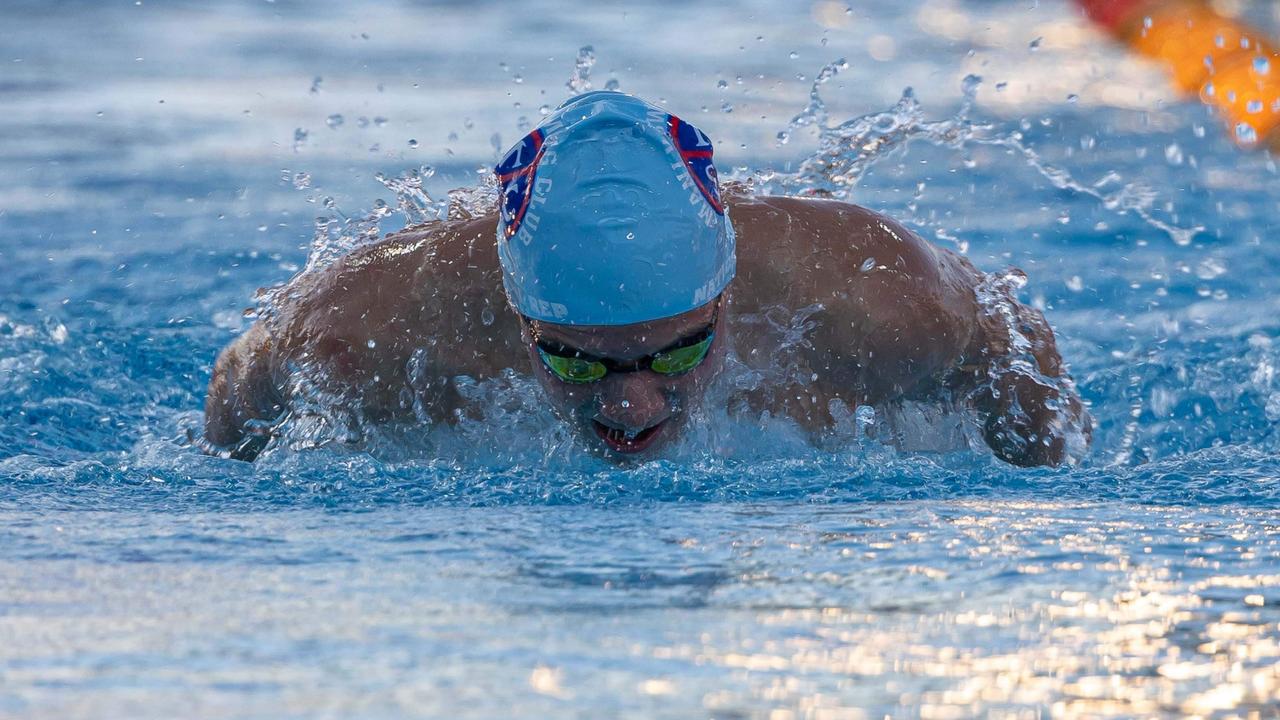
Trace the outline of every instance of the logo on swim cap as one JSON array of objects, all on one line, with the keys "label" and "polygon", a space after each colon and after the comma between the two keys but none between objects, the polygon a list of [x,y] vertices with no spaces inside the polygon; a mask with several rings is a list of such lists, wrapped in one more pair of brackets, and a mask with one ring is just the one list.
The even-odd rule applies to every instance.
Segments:
[{"label": "logo on swim cap", "polygon": [[[500,220],[504,227],[503,235],[508,239],[516,235],[527,213],[533,196],[537,169],[545,150],[545,134],[542,127],[533,131],[514,146],[494,169],[500,188]],[[665,123],[671,139],[696,187],[717,215],[724,215],[724,207],[718,191],[718,175],[713,163],[714,148],[709,138],[698,128],[674,115],[665,114]]]},{"label": "logo on swim cap", "polygon": [[719,195],[717,183],[718,177],[712,161],[713,149],[710,139],[694,126],[673,115],[668,115],[671,137],[696,185],[715,211],[722,216],[724,208]]},{"label": "logo on swim cap", "polygon": [[724,289],[735,272],[735,235],[718,188],[711,141],[703,132],[665,110],[619,92],[599,91],[571,98],[510,150],[495,168],[499,189],[498,251],[507,296],[518,311],[529,318],[575,325],[623,325],[674,316],[703,305]]},{"label": "logo on swim cap", "polygon": [[505,235],[508,239],[516,233],[527,212],[533,191],[535,173],[543,152],[544,140],[543,132],[539,129],[533,131],[514,147],[495,169],[501,188],[500,215],[505,228]]}]

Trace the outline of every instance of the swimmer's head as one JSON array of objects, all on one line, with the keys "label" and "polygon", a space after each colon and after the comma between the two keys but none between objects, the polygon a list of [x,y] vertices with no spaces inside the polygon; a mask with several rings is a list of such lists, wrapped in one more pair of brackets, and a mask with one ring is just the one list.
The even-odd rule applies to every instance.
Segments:
[{"label": "swimmer's head", "polygon": [[586,93],[567,101],[510,151],[496,169],[500,186],[500,216],[497,233],[504,285],[515,309],[526,318],[568,325],[627,325],[676,316],[702,306],[719,295],[735,274],[735,237],[719,194],[710,141],[702,132],[660,108],[616,91]]},{"label": "swimmer's head", "polygon": [[560,413],[612,458],[640,456],[675,436],[690,407],[698,403],[720,365],[727,345],[721,308],[735,269],[735,236],[719,194],[710,140],[696,128],[659,108],[618,92],[586,93],[567,102],[511,150],[496,169],[501,189],[498,245],[505,287],[512,305],[524,319],[524,334],[535,375]]}]

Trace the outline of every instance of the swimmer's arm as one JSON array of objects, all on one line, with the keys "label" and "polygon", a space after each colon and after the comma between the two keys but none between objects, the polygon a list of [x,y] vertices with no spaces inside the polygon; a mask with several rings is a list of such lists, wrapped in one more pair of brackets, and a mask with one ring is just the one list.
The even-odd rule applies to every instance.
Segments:
[{"label": "swimmer's arm", "polygon": [[1053,333],[1042,313],[1008,298],[1013,309],[1015,330],[1028,341],[1030,353],[1019,358],[1009,328],[1002,321],[985,324],[984,360],[975,368],[980,375],[972,398],[981,418],[983,438],[998,457],[1012,464],[1023,466],[1059,465],[1071,459],[1073,444],[1082,445],[1075,452],[1081,452],[1091,439],[1092,421],[1063,365]]},{"label": "swimmer's arm", "polygon": [[277,419],[283,410],[283,400],[270,368],[271,338],[260,321],[222,351],[217,359],[209,385],[205,406],[204,450],[209,453],[241,460],[253,460],[271,439],[265,428],[255,428],[255,424],[267,424]]}]

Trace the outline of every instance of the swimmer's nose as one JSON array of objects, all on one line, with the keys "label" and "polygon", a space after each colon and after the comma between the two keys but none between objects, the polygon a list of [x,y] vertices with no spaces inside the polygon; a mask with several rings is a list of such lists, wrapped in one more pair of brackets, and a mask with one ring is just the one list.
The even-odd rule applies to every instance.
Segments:
[{"label": "swimmer's nose", "polygon": [[656,382],[649,372],[616,373],[606,380],[606,385],[601,394],[598,419],[607,424],[631,432],[639,432],[665,419],[667,404],[661,382]]}]

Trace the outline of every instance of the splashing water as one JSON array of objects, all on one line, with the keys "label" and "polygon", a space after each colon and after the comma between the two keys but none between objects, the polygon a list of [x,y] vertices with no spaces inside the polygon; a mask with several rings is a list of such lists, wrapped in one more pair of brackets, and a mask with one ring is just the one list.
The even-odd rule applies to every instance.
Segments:
[{"label": "splashing water", "polygon": [[[572,95],[578,95],[590,91],[593,87],[590,78],[591,71],[597,61],[593,46],[587,45],[579,49],[575,62],[575,67],[570,79],[566,82],[566,86]],[[608,89],[617,89],[614,87]]]},{"label": "splashing water", "polygon": [[1203,227],[1179,228],[1153,215],[1157,195],[1139,183],[1128,183],[1110,192],[1103,189],[1121,179],[1113,172],[1089,186],[1076,180],[1068,171],[1045,162],[1035,150],[1025,144],[1021,131],[1003,131],[993,124],[975,122],[968,117],[982,78],[969,74],[962,82],[963,101],[954,116],[933,122],[925,119],[923,108],[909,87],[890,110],[853,118],[835,126],[829,125],[829,115],[819,89],[849,65],[842,59],[825,65],[812,83],[808,103],[778,135],[779,144],[787,143],[796,131],[810,126],[818,129],[818,150],[802,161],[795,172],[757,171],[744,178],[763,193],[829,197],[848,201],[867,171],[913,141],[921,140],[963,152],[973,146],[992,146],[1012,151],[1055,187],[1098,199],[1106,209],[1120,213],[1132,212],[1149,225],[1168,235],[1179,246],[1188,246]]},{"label": "splashing water", "polygon": [[[260,290],[255,296],[256,307],[252,314],[262,318],[271,318],[281,294],[306,275],[322,270],[357,248],[381,239],[383,222],[398,212],[408,227],[446,220],[459,220],[482,215],[493,209],[497,196],[497,182],[487,173],[477,185],[450,190],[444,199],[433,198],[423,186],[437,173],[433,166],[425,165],[405,171],[394,178],[376,172],[375,179],[394,194],[396,201],[394,208],[381,199],[376,199],[369,211],[349,216],[345,215],[331,198],[323,198],[321,204],[330,213],[316,217],[314,232],[306,263],[301,271],[284,283]],[[310,174],[297,172],[294,176],[294,187],[301,190],[312,189]]]}]

